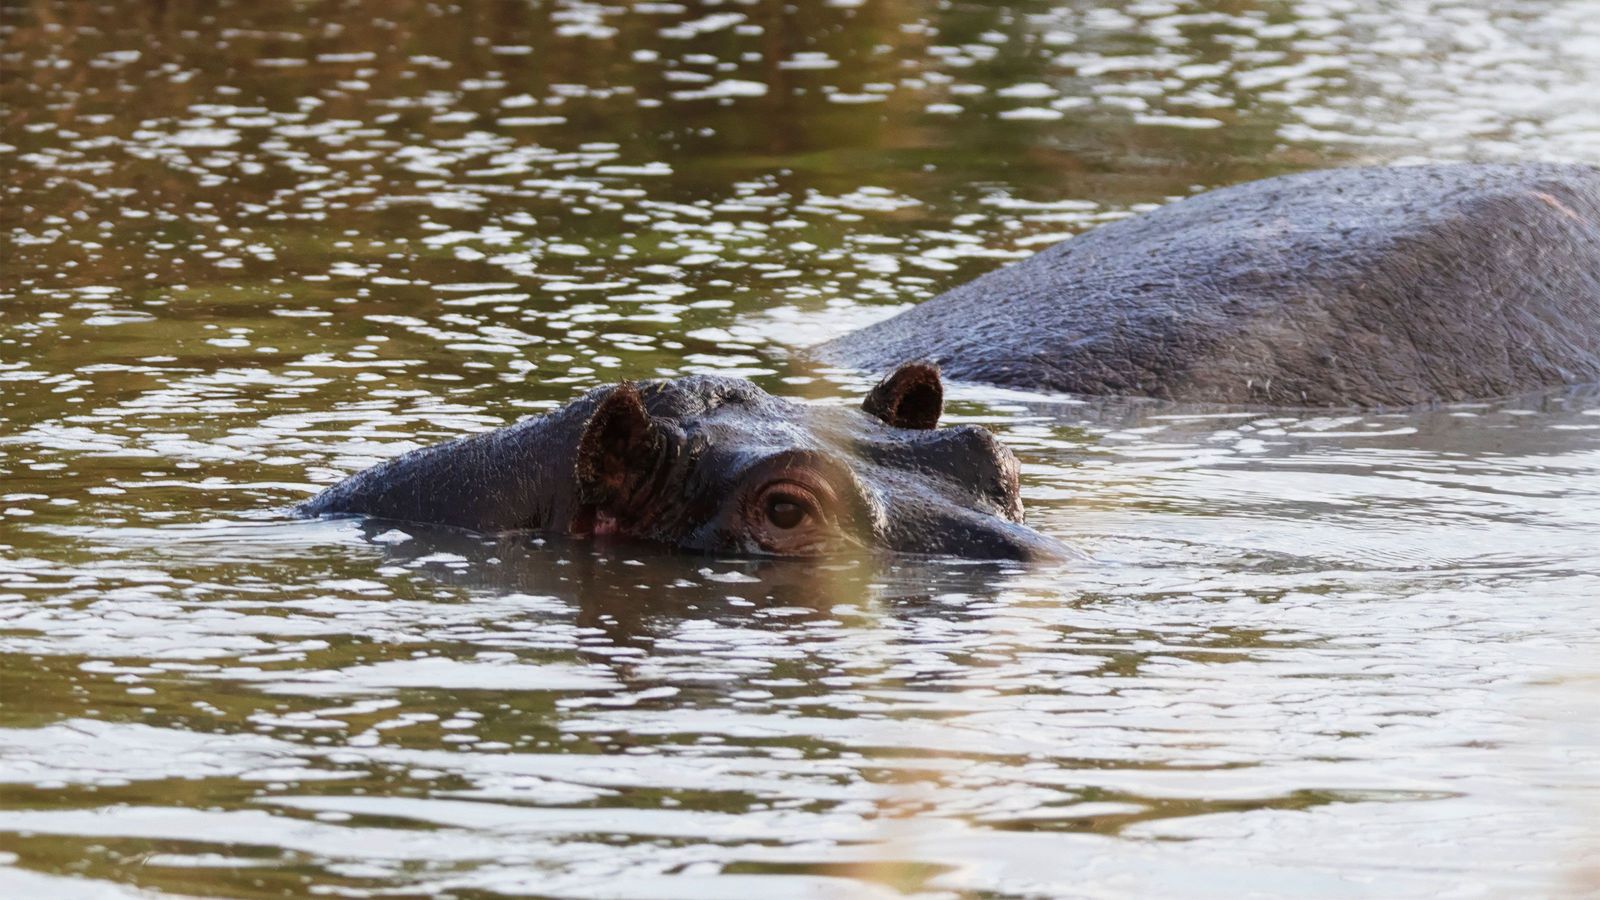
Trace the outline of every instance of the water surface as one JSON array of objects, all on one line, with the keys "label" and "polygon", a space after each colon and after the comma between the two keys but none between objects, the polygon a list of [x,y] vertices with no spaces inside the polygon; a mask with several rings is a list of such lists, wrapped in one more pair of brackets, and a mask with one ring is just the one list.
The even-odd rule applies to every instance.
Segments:
[{"label": "water surface", "polygon": [[1207,187],[1327,165],[1473,159],[1600,160],[1600,5],[1592,0],[1153,0],[1125,5],[834,0],[816,3],[314,2],[0,2],[0,891],[12,896],[534,895],[572,897],[1581,896],[1600,888],[1600,395],[1581,391],[1401,414],[1282,413],[1097,402],[958,387],[948,419],[991,426],[1023,457],[1030,521],[1095,558],[1063,569],[906,560],[810,566],[285,517],[285,507],[345,474],[413,447],[505,424],[616,379],[724,371],[813,403],[857,403],[872,374],[817,370],[800,350],[1084,229]]}]

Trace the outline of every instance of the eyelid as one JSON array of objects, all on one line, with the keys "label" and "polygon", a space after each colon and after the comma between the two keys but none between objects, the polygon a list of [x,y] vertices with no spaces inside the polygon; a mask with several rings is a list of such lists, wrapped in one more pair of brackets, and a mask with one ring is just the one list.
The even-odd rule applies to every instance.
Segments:
[{"label": "eyelid", "polygon": [[794,479],[783,479],[767,482],[755,494],[756,499],[765,504],[776,497],[803,507],[810,511],[821,511],[825,504],[818,491],[804,483]]}]

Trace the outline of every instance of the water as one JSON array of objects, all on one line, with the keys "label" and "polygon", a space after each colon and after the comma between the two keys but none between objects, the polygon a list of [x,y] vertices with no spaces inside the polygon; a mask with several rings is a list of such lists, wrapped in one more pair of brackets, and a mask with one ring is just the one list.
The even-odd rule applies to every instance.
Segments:
[{"label": "water", "polygon": [[518,894],[571,897],[1583,896],[1600,889],[1600,395],[1580,391],[1409,414],[1332,415],[1206,410],[956,389],[950,419],[992,426],[1022,455],[1031,522],[1095,557],[1065,569],[910,561],[825,565],[702,558],[285,517],[283,508],[346,473],[421,444],[497,426],[619,378],[724,371],[815,402],[855,402],[870,376],[815,369],[797,351],[811,340],[879,317],[1084,228],[1202,188],[1325,165],[1440,159],[1600,160],[1600,3],[1445,0],[955,4],[891,0],[808,3],[94,3],[3,0],[0,256],[0,892],[8,896]]}]

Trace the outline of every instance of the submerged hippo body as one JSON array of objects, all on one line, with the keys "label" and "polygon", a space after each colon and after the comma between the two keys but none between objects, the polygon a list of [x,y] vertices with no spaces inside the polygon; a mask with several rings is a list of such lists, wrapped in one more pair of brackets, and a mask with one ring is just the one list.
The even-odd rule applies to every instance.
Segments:
[{"label": "submerged hippo body", "polygon": [[930,359],[954,379],[1039,390],[1204,402],[1310,406],[1401,406],[1502,396],[1550,386],[1600,382],[1600,168],[1534,164],[1340,169],[1274,178],[1197,195],[1135,217],[1104,225],[813,350],[822,361],[871,370],[905,358]]},{"label": "submerged hippo body", "polygon": [[[1099,228],[815,350],[825,360],[880,371],[905,359],[931,359],[960,379],[1033,389],[1209,402],[1330,406],[1408,405],[1504,395],[1551,385],[1600,382],[1600,169],[1533,164],[1341,170],[1277,178],[1205,194]],[[1016,459],[985,430],[971,426],[938,429],[943,387],[934,364],[902,364],[870,393],[861,410],[800,404],[770,396],[746,380],[704,376],[601,387],[555,411],[497,431],[410,453],[332,486],[299,508],[304,515],[355,514],[489,531],[525,530],[645,539],[688,550],[793,556],[871,549],[989,558],[1063,557],[1067,548],[1023,526]]]},{"label": "submerged hippo body", "polygon": [[601,387],[559,409],[492,432],[414,451],[337,483],[298,508],[305,515],[355,514],[494,532],[518,530],[643,539],[689,550],[779,556],[817,556],[855,550],[884,550],[995,559],[1028,559],[1069,555],[1064,546],[1023,526],[1017,460],[987,430],[974,426],[937,427],[943,393],[937,370],[920,363],[901,366],[870,393],[861,409],[808,405],[773,397],[744,379],[702,376]]}]

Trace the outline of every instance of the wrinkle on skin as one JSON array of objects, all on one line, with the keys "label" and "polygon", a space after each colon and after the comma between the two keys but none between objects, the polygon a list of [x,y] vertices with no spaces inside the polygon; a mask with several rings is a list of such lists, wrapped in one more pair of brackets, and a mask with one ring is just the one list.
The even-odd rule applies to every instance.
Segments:
[{"label": "wrinkle on skin", "polygon": [[1568,206],[1549,193],[1541,191],[1534,191],[1533,196],[1548,205],[1577,222],[1586,226],[1593,227],[1591,223]]}]

